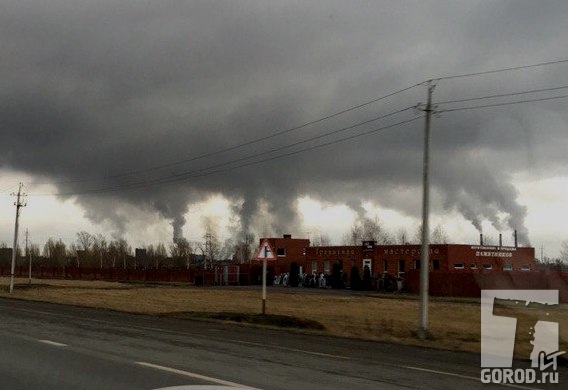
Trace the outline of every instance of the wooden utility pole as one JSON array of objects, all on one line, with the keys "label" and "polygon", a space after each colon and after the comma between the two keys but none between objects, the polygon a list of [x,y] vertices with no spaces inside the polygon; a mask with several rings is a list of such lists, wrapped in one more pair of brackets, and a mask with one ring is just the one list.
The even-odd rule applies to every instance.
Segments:
[{"label": "wooden utility pole", "polygon": [[17,196],[17,200],[14,204],[16,208],[15,228],[13,245],[12,256],[11,268],[10,281],[9,293],[11,294],[13,292],[15,269],[16,256],[18,241],[19,219],[21,207],[25,207],[26,205],[23,201],[25,194],[22,193],[23,184],[21,182],[19,185],[18,193],[13,195]]}]

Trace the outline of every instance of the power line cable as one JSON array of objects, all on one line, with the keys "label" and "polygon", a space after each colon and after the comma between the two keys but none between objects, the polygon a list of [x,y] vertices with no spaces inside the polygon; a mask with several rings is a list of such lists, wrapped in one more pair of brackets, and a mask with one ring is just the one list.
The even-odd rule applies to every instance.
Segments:
[{"label": "power line cable", "polygon": [[517,66],[513,67],[509,67],[497,69],[485,71],[461,74],[446,76],[434,79],[435,80],[447,80],[461,78],[477,76],[491,74],[513,71],[532,68],[553,65],[557,64],[568,63],[568,59],[561,59],[563,60],[558,60],[527,65]]},{"label": "power line cable", "polygon": [[478,109],[495,107],[511,105],[527,103],[536,102],[547,101],[559,99],[568,98],[568,95],[563,95],[557,96],[552,97],[531,99],[509,102],[505,102],[492,104],[464,107],[451,109],[447,109],[437,110],[438,113],[450,112],[470,110]]},{"label": "power line cable", "polygon": [[189,177],[191,178],[205,176],[213,174],[220,173],[248,166],[266,162],[306,152],[348,141],[357,138],[373,134],[378,132],[384,130],[410,123],[423,118],[423,115],[418,117],[402,121],[389,125],[367,131],[359,134],[353,135],[336,140],[316,145],[281,155],[271,157],[237,166],[215,171],[200,175]]},{"label": "power line cable", "polygon": [[283,146],[272,149],[252,155],[243,157],[208,167],[196,170],[173,175],[171,177],[179,177],[194,173],[206,171],[239,162],[248,160],[265,155],[284,150],[319,139],[325,138],[343,132],[386,118],[409,110],[414,108],[414,106],[409,106],[409,107],[377,117],[346,127],[312,137]]},{"label": "power line cable", "polygon": [[103,192],[118,191],[122,189],[137,188],[170,182],[180,180],[184,180],[184,177],[192,175],[196,173],[203,172],[240,162],[263,156],[263,155],[276,153],[296,146],[341,133],[394,115],[399,114],[414,108],[414,106],[410,106],[403,109],[391,112],[387,114],[332,131],[289,144],[251,155],[242,157],[207,167],[153,179],[140,181],[132,183],[128,183],[104,188],[88,190],[81,192],[57,194],[62,196],[81,195]]},{"label": "power line cable", "polygon": [[[195,157],[149,168],[127,172],[102,178],[73,180],[51,183],[47,184],[70,184],[116,178],[120,178],[137,174],[150,172],[192,162],[201,159],[221,154],[254,144],[298,130],[306,127],[341,115],[346,113],[369,105],[378,102],[426,83],[428,83],[424,81],[396,91],[380,97],[348,108],[315,120],[287,129],[279,131],[270,135],[247,141],[237,145],[211,152],[205,153]],[[563,63],[567,63],[568,59],[560,60],[520,66],[503,68],[478,72],[440,77],[434,80],[447,80],[466,77],[484,75],[551,65]],[[460,101],[468,101],[486,99],[500,96],[494,95],[480,98],[468,99],[463,99]],[[489,107],[498,105],[486,105],[462,109],[470,109]],[[503,103],[499,105],[518,104],[514,102],[510,103]],[[504,94],[501,97],[514,95]],[[446,112],[455,111],[447,109]],[[527,102],[540,100],[528,100]],[[542,99],[546,101],[551,99]]]},{"label": "power line cable", "polygon": [[568,88],[568,85],[564,85],[565,86],[547,88],[541,89],[537,89],[524,91],[507,93],[501,94],[489,95],[481,97],[461,99],[444,101],[437,102],[434,104],[445,104],[466,102],[496,98],[505,97],[515,96],[527,94],[545,92],[566,89]]},{"label": "power line cable", "polygon": [[[185,180],[194,177],[206,176],[210,174],[238,168],[250,164],[244,164],[207,173],[207,171],[256,158],[268,154],[277,152],[312,141],[333,135],[409,110],[414,107],[408,107],[403,109],[399,110],[346,127],[322,134],[297,142],[258,153],[206,167],[158,178],[96,189],[87,190],[80,192],[73,192],[57,194],[50,194],[64,196],[92,194],[132,189]],[[542,101],[553,100],[568,97],[568,95],[543,98],[520,100],[522,101],[504,102],[491,104],[450,109],[441,109],[437,110],[439,113],[486,108]],[[495,95],[491,95],[477,98],[455,100],[441,103],[449,103],[460,102],[519,95],[523,94],[556,90],[568,88],[568,86],[557,87]],[[259,160],[262,162],[271,160],[270,159]],[[328,146],[328,142],[320,145]],[[366,135],[362,133],[354,136]],[[260,162],[254,162],[251,164],[256,164]],[[291,154],[297,154],[295,151]]]},{"label": "power line cable", "polygon": [[14,183],[16,184],[11,184],[11,185],[2,189],[0,189],[0,193],[3,193],[11,191],[18,187],[19,183]]},{"label": "power line cable", "polygon": [[[214,167],[210,167],[203,169],[161,178],[155,179],[149,182],[147,181],[97,189],[82,191],[84,192],[74,192],[54,194],[42,194],[45,196],[69,196],[102,193],[119,191],[123,190],[134,189],[174,182],[183,181],[197,177],[203,177],[244,167],[274,160],[294,155],[339,143],[363,136],[368,135],[397,126],[412,122],[420,118],[419,117],[399,122],[346,137],[294,151],[280,155],[270,157],[263,159],[209,172],[202,171],[214,169]],[[254,158],[268,153],[263,152],[246,159]],[[288,145],[270,152],[279,151],[288,148]],[[298,145],[312,140],[307,140],[296,143]],[[396,113],[408,110],[407,109],[397,111]],[[217,167],[230,164],[221,164]],[[236,160],[229,163],[238,162]]]},{"label": "power line cable", "polygon": [[[406,111],[413,107],[408,107],[397,111],[349,126],[287,145],[271,149],[266,151],[232,160],[203,168],[171,175],[167,177],[163,177],[159,178],[131,183],[119,186],[107,187],[109,191],[119,190],[122,187],[127,188],[147,185],[151,185],[155,182],[160,183],[164,180],[178,178],[182,181],[184,177],[191,177],[196,174],[240,162],[256,158],[265,155],[291,148],[292,147],[336,134],[378,120]],[[491,95],[481,97],[440,102],[436,104],[444,104],[480,100],[493,98],[514,96],[532,93],[544,92],[564,89],[568,88],[568,86],[555,87],[508,93],[503,94]],[[524,101],[497,103],[489,105],[475,106],[468,108],[458,108],[454,110],[461,110],[494,107],[505,105],[519,104],[520,103],[555,99],[556,97],[548,98],[532,99]],[[438,112],[450,112],[454,109],[447,109],[445,110],[438,110]],[[87,192],[96,191],[106,191],[106,189],[94,189]]]},{"label": "power line cable", "polygon": [[398,90],[393,92],[357,105],[352,106],[321,118],[307,122],[303,124],[273,133],[269,135],[247,141],[236,145],[211,152],[205,153],[194,157],[152,167],[123,173],[95,179],[82,179],[45,183],[38,184],[51,184],[55,185],[62,184],[71,184],[110,179],[115,179],[159,170],[173,167],[179,165],[185,164],[209,157],[229,152],[235,150],[290,133],[307,127],[339,116],[344,114],[373,104],[407,91],[424,84],[424,81]]}]

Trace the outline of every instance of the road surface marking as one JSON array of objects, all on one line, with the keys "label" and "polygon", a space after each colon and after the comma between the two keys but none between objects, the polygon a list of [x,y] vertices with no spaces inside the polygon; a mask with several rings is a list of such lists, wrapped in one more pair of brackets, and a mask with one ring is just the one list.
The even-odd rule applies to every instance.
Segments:
[{"label": "road surface marking", "polygon": [[283,350],[294,352],[298,352],[308,354],[325,357],[328,357],[336,359],[351,360],[351,358],[344,356],[337,355],[318,352],[312,351],[303,350],[299,349],[283,347],[275,346],[270,346],[276,348]]},{"label": "road surface marking", "polygon": [[[208,337],[208,339],[222,342],[226,342],[228,341],[241,344],[264,348],[268,346],[274,349],[282,350],[292,352],[298,352],[318,356],[346,360],[353,360],[349,357],[319,352],[299,349],[284,347],[276,345],[269,345],[260,343],[238,340],[230,340],[220,337]],[[97,323],[102,323],[118,327],[124,327],[128,325],[107,320],[96,319],[79,317],[75,315],[61,314],[32,309],[24,309],[20,308],[16,310],[26,312],[37,313],[51,316],[67,318]],[[184,332],[162,328],[138,325],[127,326],[132,329],[154,331],[185,336],[202,338],[204,335],[185,331]]]},{"label": "road surface marking", "polygon": [[256,343],[257,342],[252,342],[237,340],[231,340],[232,342],[241,344],[248,345],[265,348],[270,347],[276,349],[292,352],[297,352],[324,357],[328,357],[336,359],[351,360],[351,358],[349,357],[312,351],[299,349],[280,346],[276,345]]},{"label": "road surface marking", "polygon": [[219,379],[198,374],[186,371],[154,364],[145,362],[135,362],[139,365],[151,368],[168,372],[180,375],[202,380],[226,386],[239,388],[246,389],[256,389],[251,387],[236,383]]},{"label": "road surface marking", "polygon": [[[463,375],[447,372],[428,369],[417,367],[407,366],[402,368],[413,370],[431,373],[449,376],[472,380],[476,381],[480,381],[480,377],[475,377]],[[522,386],[512,384],[498,383],[492,383],[494,384],[504,386],[521,389],[530,390],[538,390],[538,389]]]},{"label": "road surface marking", "polygon": [[38,340],[39,342],[50,345],[60,347],[65,347],[68,345],[66,344],[65,344],[53,341],[47,340]]}]

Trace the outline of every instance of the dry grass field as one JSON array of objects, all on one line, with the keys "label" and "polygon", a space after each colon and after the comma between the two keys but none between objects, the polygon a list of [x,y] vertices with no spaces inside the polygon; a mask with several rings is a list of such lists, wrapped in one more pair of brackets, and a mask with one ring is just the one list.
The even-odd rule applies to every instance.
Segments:
[{"label": "dry grass field", "polygon": [[[438,348],[476,352],[480,350],[480,305],[477,299],[431,299],[429,313],[432,340],[420,341],[415,334],[418,324],[418,300],[414,296],[353,293],[349,291],[322,291],[297,288],[272,287],[268,289],[267,313],[296,317],[300,319],[316,321],[325,327],[324,332],[332,335],[385,341]],[[112,282],[33,279],[31,287],[26,279],[18,279],[12,298],[52,302],[156,315],[175,315],[191,317],[191,313],[246,313],[259,313],[261,309],[261,294],[259,288],[219,287],[200,288],[180,285],[148,285]],[[0,278],[0,297],[7,297],[8,278]],[[568,329],[561,328],[561,340],[568,340]],[[562,316],[568,324],[568,313],[563,309]]]}]

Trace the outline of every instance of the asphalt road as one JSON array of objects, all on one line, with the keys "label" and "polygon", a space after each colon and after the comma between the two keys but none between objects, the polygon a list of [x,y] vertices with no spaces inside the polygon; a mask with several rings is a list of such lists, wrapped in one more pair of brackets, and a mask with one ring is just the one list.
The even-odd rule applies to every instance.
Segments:
[{"label": "asphalt road", "polygon": [[[502,389],[506,386],[481,384],[480,379],[480,359],[478,354],[441,351],[382,343],[361,341],[234,325],[119,313],[110,311],[0,298],[0,389],[154,389],[172,386],[230,386],[263,389],[417,389]],[[568,371],[564,366],[560,371],[560,387],[563,379],[568,380]],[[516,388],[530,388],[523,385]]]}]

